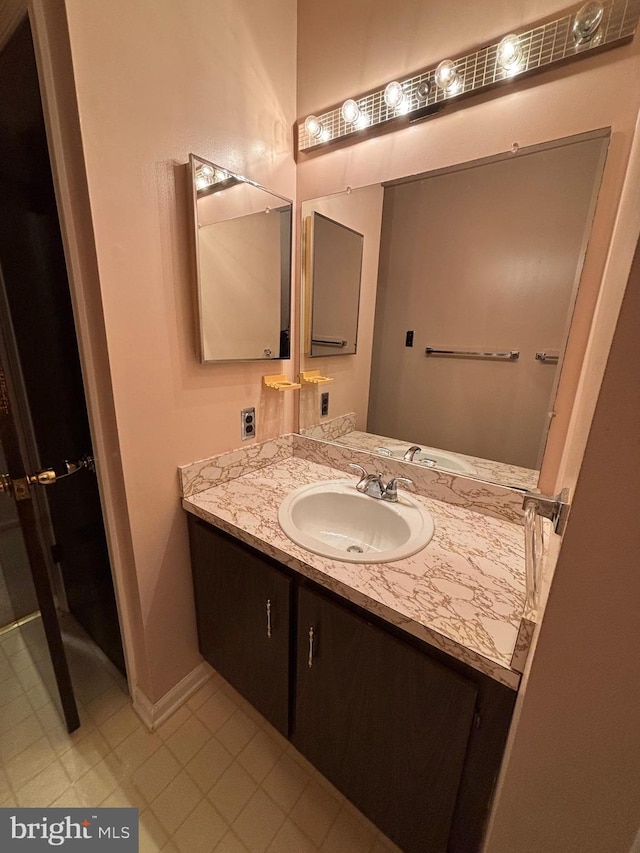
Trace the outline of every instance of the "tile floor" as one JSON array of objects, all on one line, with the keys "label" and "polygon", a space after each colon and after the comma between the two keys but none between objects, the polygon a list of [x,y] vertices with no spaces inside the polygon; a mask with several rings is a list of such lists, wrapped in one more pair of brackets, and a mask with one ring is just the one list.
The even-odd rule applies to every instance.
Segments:
[{"label": "tile floor", "polygon": [[65,637],[82,723],[80,730],[68,735],[47,689],[51,680],[43,632],[38,620],[0,636],[0,806],[134,806],[140,809],[140,853],[313,853],[398,853],[398,849],[332,787],[303,757],[219,676],[215,675],[154,733],[149,732],[132,709],[123,679],[71,622],[65,628]]}]

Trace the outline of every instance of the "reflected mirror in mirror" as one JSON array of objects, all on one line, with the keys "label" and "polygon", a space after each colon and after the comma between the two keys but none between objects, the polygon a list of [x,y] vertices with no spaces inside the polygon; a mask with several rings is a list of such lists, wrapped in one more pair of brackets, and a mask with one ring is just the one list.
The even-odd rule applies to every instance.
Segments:
[{"label": "reflected mirror in mirror", "polygon": [[286,359],[290,357],[291,241],[292,203],[248,179],[194,155],[189,155],[195,234],[200,350],[202,362]]},{"label": "reflected mirror in mirror", "polygon": [[358,353],[336,365],[315,359],[313,367],[333,376],[330,417],[321,418],[317,388],[303,388],[300,399],[300,428],[304,434],[501,484],[532,488],[537,481],[609,140],[607,129],[483,160],[302,203],[303,218],[317,210],[364,235]]},{"label": "reflected mirror in mirror", "polygon": [[310,357],[349,355],[357,352],[358,313],[359,309],[363,245],[364,235],[314,210],[310,217],[305,220],[305,288],[307,311],[305,326],[307,343],[306,352]]}]

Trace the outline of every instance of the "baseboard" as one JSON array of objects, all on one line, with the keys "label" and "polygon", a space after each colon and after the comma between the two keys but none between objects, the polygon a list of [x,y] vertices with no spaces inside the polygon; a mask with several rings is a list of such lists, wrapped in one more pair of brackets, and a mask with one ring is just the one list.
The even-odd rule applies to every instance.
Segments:
[{"label": "baseboard", "polygon": [[155,730],[187,701],[196,690],[209,679],[212,673],[211,667],[203,661],[156,703],[152,703],[144,693],[135,686],[132,695],[134,709],[151,732]]}]

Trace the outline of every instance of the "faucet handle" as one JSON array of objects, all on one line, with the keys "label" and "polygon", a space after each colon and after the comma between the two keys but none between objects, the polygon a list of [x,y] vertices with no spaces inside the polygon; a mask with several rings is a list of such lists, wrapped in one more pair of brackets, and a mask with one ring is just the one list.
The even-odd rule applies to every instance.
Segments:
[{"label": "faucet handle", "polygon": [[348,467],[350,467],[360,472],[362,477],[368,476],[368,473],[365,468],[361,465],[357,463],[348,463]]},{"label": "faucet handle", "polygon": [[397,484],[402,482],[413,486],[413,479],[402,477],[393,477],[388,483],[384,491],[384,498],[392,502],[397,502],[398,498],[397,493]]},{"label": "faucet handle", "polygon": [[357,463],[348,463],[348,467],[350,467],[356,470],[360,473],[360,478],[357,484],[356,483],[356,488],[361,488],[364,483],[369,475],[365,468],[361,465]]}]

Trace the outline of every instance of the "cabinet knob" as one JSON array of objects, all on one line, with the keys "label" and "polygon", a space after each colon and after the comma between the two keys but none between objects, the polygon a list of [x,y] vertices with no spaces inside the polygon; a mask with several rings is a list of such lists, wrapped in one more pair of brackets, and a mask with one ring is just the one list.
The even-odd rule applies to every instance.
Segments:
[{"label": "cabinet knob", "polygon": [[310,626],[308,635],[309,639],[308,660],[308,667],[311,668],[313,664],[313,652],[314,632],[314,628]]},{"label": "cabinet knob", "polygon": [[267,639],[271,639],[272,635],[271,614],[271,600],[267,599],[266,605],[267,627]]}]

